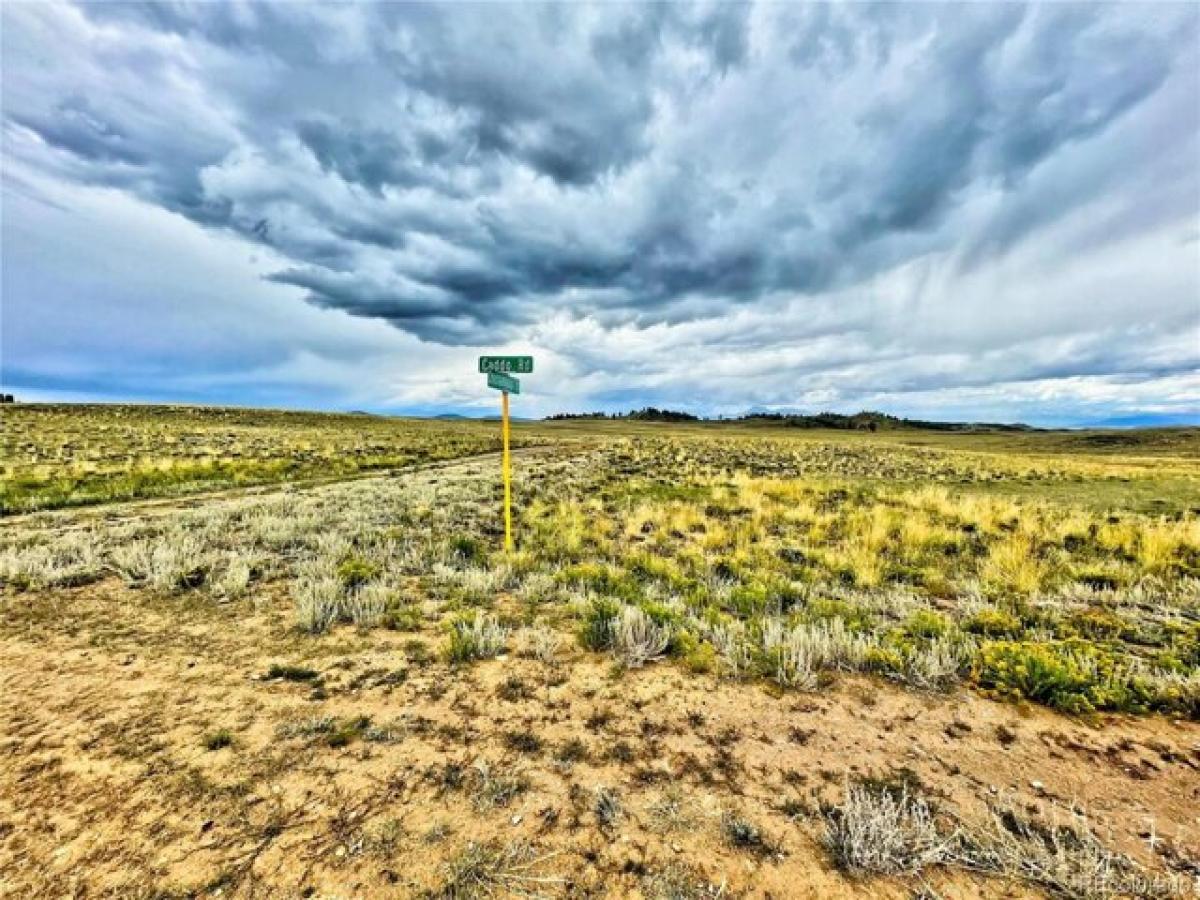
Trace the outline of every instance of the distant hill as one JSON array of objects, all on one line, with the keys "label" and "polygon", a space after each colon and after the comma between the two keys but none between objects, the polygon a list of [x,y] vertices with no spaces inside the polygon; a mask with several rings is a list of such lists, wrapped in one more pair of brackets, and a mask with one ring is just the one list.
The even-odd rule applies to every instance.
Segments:
[{"label": "distant hill", "polygon": [[681,422],[715,421],[722,424],[732,423],[774,425],[793,428],[874,431],[893,430],[980,431],[1025,432],[1040,430],[1024,424],[942,422],[902,418],[875,411],[864,411],[850,415],[828,412],[814,414],[754,413],[736,417],[727,417],[717,420],[707,420],[685,412],[648,407],[626,413],[560,413],[546,417],[549,421],[572,420],[619,420]]},{"label": "distant hill", "polygon": [[601,412],[585,413],[561,413],[545,417],[549,421],[587,419],[596,420],[601,419],[647,421],[678,422],[701,421],[699,417],[685,412],[648,407],[638,410],[634,410],[627,413],[617,413],[609,414]]},{"label": "distant hill", "polygon": [[985,431],[1025,432],[1040,430],[1031,426],[1019,423],[980,423],[944,422],[903,418],[876,411],[863,411],[850,415],[826,412],[811,415],[756,413],[730,420],[745,423],[759,422],[798,428],[877,431],[885,430]]}]

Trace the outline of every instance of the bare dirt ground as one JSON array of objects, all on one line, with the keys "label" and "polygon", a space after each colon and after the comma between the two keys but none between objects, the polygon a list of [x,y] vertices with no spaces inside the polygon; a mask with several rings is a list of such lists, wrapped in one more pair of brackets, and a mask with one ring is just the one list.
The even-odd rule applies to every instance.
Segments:
[{"label": "bare dirt ground", "polygon": [[[965,691],[932,696],[849,675],[816,692],[788,692],[688,672],[670,663],[616,673],[607,659],[566,644],[552,665],[513,654],[456,669],[437,656],[444,634],[428,624],[415,634],[342,628],[318,640],[296,633],[291,602],[279,586],[264,585],[252,606],[185,597],[149,597],[110,579],[86,587],[11,595],[0,606],[0,897],[371,897],[478,896],[454,880],[475,844],[512,854],[493,895],[843,897],[937,895],[949,897],[1040,896],[1028,885],[954,871],[901,879],[853,879],[836,870],[823,843],[822,805],[838,802],[850,777],[909,783],[963,820],[983,817],[989,803],[1006,796],[1025,809],[1083,806],[1110,845],[1158,872],[1200,857],[1200,725],[1161,717],[1106,716],[1080,722],[1044,709],[992,702]],[[732,842],[727,822],[753,822],[756,838]],[[291,677],[267,677],[272,664],[308,667]]]}]

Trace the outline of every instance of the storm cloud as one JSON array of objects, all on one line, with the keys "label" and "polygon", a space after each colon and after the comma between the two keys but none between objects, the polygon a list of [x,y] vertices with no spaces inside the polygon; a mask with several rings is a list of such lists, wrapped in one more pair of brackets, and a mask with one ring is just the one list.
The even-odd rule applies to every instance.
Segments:
[{"label": "storm cloud", "polygon": [[[118,192],[270,259],[258,276],[311,308],[386,324],[427,347],[463,348],[514,343],[544,349],[576,383],[569,400],[620,404],[631,397],[694,406],[679,360],[701,356],[730,379],[708,410],[851,404],[995,387],[996,403],[1027,386],[1081,379],[1124,385],[1184,379],[1170,411],[1197,409],[1188,378],[1200,363],[1200,16],[1196,5],[663,4],[9,4],[3,9],[5,193],[22,196],[41,178],[69,208],[71,189]],[[24,302],[6,287],[6,319]],[[9,358],[29,355],[6,336]],[[376,404],[412,395],[407,384]]]}]

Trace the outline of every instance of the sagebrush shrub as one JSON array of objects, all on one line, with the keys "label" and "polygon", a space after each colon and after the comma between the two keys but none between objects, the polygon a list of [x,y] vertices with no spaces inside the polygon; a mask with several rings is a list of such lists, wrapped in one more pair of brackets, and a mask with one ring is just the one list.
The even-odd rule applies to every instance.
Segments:
[{"label": "sagebrush shrub", "polygon": [[295,602],[298,625],[304,630],[314,634],[324,632],[340,617],[343,588],[343,582],[335,575],[325,574],[323,575],[307,575],[297,578],[293,585],[292,591]]},{"label": "sagebrush shrub", "polygon": [[930,806],[921,798],[910,796],[906,788],[895,791],[882,786],[866,783],[852,783],[847,786],[843,804],[825,812],[825,843],[840,867],[852,873],[898,874],[916,872],[927,866],[944,863],[953,858],[956,838],[940,835]]},{"label": "sagebrush shrub", "polygon": [[583,609],[579,638],[581,644],[587,649],[596,651],[605,650],[612,646],[614,622],[620,613],[621,607],[620,602],[607,598],[592,598]]},{"label": "sagebrush shrub", "polygon": [[446,654],[449,660],[456,663],[468,662],[474,660],[495,657],[504,649],[508,631],[496,621],[495,617],[478,611],[473,618],[454,621],[451,625]]},{"label": "sagebrush shrub", "polygon": [[613,651],[625,665],[635,668],[662,657],[666,651],[671,638],[671,630],[669,626],[656,624],[648,614],[636,606],[625,606],[611,626]]}]

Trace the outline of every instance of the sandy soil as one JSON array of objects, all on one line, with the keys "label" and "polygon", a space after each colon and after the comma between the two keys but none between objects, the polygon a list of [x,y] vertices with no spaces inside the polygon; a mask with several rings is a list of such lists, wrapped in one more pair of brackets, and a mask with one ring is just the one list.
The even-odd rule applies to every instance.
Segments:
[{"label": "sandy soil", "polygon": [[[250,599],[220,605],[201,593],[161,598],[110,580],[78,589],[0,596],[0,897],[435,897],[472,841],[529,849],[507,885],[530,896],[690,896],[704,883],[718,896],[779,897],[951,897],[1038,896],[1028,886],[951,871],[904,879],[850,879],[837,870],[823,844],[822,805],[840,801],[849,778],[903,779],[962,821],[980,820],[990,803],[1006,797],[1034,812],[1074,805],[1085,808],[1108,842],[1156,872],[1186,874],[1200,855],[1200,724],[1156,718],[1108,717],[1079,722],[1040,708],[996,703],[968,692],[926,696],[880,681],[844,676],[816,693],[778,693],[761,684],[722,681],[665,663],[618,673],[606,657],[581,651],[568,639],[553,666],[514,654],[456,669],[439,659],[442,634],[433,623],[417,634],[342,628],[319,638],[298,634],[283,585],[266,585]],[[762,830],[760,846],[735,847],[726,839],[722,820],[737,816]],[[272,664],[303,665],[320,673],[314,682],[267,678]],[[600,789],[617,798],[607,823],[596,812]],[[105,515],[156,515],[157,505],[110,509]],[[690,883],[693,893],[665,890]]]},{"label": "sandy soil", "polygon": [[[389,897],[418,895],[441,882],[445,863],[469,841],[527,839],[542,858],[536,868],[548,893],[635,895],[654,873],[681,864],[733,893],[775,897],[909,895],[912,883],[854,882],[835,872],[820,845],[819,803],[839,799],[847,775],[905,775],[962,816],[980,815],[988,798],[1005,791],[1033,807],[1058,800],[1085,806],[1117,846],[1153,866],[1169,847],[1195,856],[1200,849],[1200,726],[1154,718],[1108,718],[1088,724],[971,696],[927,697],[872,681],[844,678],[822,693],[775,695],[757,685],[723,683],[662,664],[616,677],[605,660],[571,648],[555,666],[512,656],[459,669],[421,657],[417,641],[433,652],[437,636],[343,631],[317,642],[293,634],[286,599],[265,597],[260,611],[135,596],[114,582],[46,597],[19,595],[8,600],[0,633],[0,891],[6,896],[156,896],[214,890],[245,896]],[[383,731],[335,748],[325,736],[281,737],[281,729],[319,716],[368,717]],[[734,849],[722,839],[719,819],[728,810],[763,827],[771,852]],[[529,786],[501,806],[478,802],[479,764],[526,779]],[[937,887],[951,896],[1023,895],[1017,886],[954,876],[939,878]],[[306,663],[324,673],[324,687],[263,678],[271,663]],[[622,811],[612,827],[601,827],[593,810],[596,787],[615,789]],[[208,751],[204,735],[228,728],[233,745]],[[669,822],[654,807],[666,793],[681,801]]]}]

